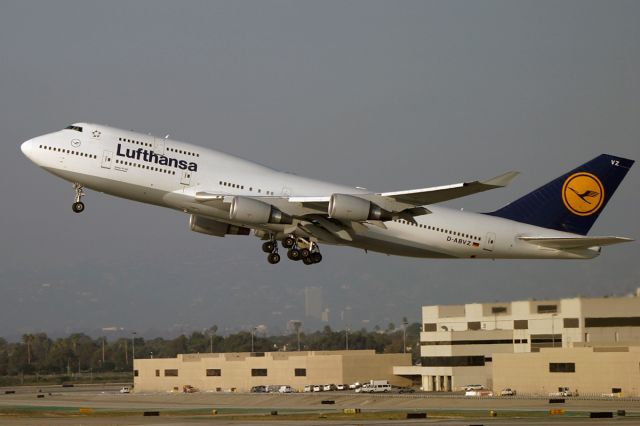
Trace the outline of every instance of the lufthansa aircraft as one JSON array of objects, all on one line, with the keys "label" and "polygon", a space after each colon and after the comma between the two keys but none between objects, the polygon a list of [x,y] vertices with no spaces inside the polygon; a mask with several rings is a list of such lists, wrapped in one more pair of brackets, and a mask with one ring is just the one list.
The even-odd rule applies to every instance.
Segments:
[{"label": "lufthansa aircraft", "polygon": [[308,265],[322,261],[319,243],[343,245],[394,255],[428,258],[590,259],[599,255],[602,246],[631,241],[628,237],[586,235],[633,164],[634,160],[603,154],[500,209],[489,213],[476,213],[439,207],[438,203],[507,185],[518,173],[509,172],[491,179],[434,187],[379,193],[292,175],[213,150],[177,141],[90,123],[76,123],[61,130],[31,139],[21,145],[22,152],[34,163],[55,175],[72,183],[75,191],[74,213],[85,211],[82,199],[84,187],[116,196],[178,210],[190,215],[190,230],[215,236],[254,234],[264,241],[262,248],[272,264],[279,263],[278,240],[291,260],[301,260]]}]

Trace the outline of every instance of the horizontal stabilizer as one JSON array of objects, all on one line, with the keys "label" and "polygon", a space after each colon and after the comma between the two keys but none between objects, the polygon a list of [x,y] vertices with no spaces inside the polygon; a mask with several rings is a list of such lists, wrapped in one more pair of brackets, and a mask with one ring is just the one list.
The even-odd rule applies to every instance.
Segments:
[{"label": "horizontal stabilizer", "polygon": [[633,241],[633,239],[623,237],[609,236],[577,237],[531,237],[521,236],[519,239],[526,242],[544,247],[556,249],[573,249],[588,248],[596,246],[604,246]]}]

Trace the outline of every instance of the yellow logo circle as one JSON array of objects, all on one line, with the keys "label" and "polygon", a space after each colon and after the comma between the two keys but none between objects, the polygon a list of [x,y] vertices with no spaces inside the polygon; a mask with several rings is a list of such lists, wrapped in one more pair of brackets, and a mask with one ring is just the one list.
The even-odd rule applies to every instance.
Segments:
[{"label": "yellow logo circle", "polygon": [[582,216],[588,216],[597,212],[601,207],[603,203],[605,194],[603,186],[601,182],[595,175],[584,172],[578,172],[568,177],[565,182],[562,189],[562,198],[564,203],[568,210],[577,215]]}]

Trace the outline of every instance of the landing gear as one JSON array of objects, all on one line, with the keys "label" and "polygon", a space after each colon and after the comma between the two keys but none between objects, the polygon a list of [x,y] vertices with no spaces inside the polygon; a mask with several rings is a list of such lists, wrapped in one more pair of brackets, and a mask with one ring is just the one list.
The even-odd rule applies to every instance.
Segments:
[{"label": "landing gear", "polygon": [[262,250],[266,253],[272,253],[277,252],[277,245],[275,241],[268,241],[262,244]]},{"label": "landing gear", "polygon": [[296,244],[296,240],[295,238],[291,236],[288,236],[284,238],[282,242],[283,247],[288,249],[292,248]]},{"label": "landing gear", "polygon": [[84,196],[83,187],[82,185],[78,183],[74,183],[73,188],[74,186],[75,196],[75,201],[72,205],[72,208],[73,212],[77,213],[81,213],[85,209],[85,205],[84,204],[81,200],[82,196]]},{"label": "landing gear", "polygon": [[[302,260],[305,265],[311,265],[322,261],[322,255],[320,254],[318,245],[314,242],[303,238],[297,238],[292,235],[289,235],[282,239],[282,246],[287,249],[287,256],[290,260],[297,261]],[[271,235],[269,240],[264,242],[262,245],[262,250],[266,253],[268,253],[267,259],[270,264],[276,264],[280,262],[281,257],[278,253],[278,244],[273,235]]]},{"label": "landing gear", "polygon": [[72,204],[72,208],[73,212],[77,213],[81,213],[85,208],[85,207],[84,203],[80,202],[75,202]]},{"label": "landing gear", "polygon": [[290,248],[287,253],[287,257],[291,260],[297,261],[301,259],[301,255],[300,250],[299,250],[296,248]]},{"label": "landing gear", "polygon": [[282,242],[284,248],[288,248],[287,257],[292,260],[297,261],[302,260],[305,265],[310,265],[315,263],[319,263],[322,259],[318,246],[315,242],[306,240],[302,238],[296,238],[290,235],[284,238]]},{"label": "landing gear", "polygon": [[281,258],[278,252],[278,247],[277,243],[273,238],[271,240],[264,242],[262,246],[262,250],[268,254],[267,259],[270,264],[275,264],[279,263]]}]

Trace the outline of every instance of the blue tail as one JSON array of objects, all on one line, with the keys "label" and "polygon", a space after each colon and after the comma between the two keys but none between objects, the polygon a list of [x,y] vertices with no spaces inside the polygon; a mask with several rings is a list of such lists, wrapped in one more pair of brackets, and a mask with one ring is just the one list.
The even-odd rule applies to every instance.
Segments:
[{"label": "blue tail", "polygon": [[584,164],[496,211],[487,214],[541,227],[583,235],[587,234],[625,176],[633,164],[634,160],[603,154]]}]

